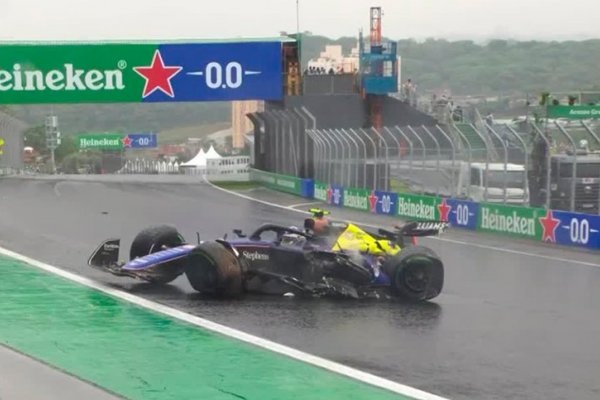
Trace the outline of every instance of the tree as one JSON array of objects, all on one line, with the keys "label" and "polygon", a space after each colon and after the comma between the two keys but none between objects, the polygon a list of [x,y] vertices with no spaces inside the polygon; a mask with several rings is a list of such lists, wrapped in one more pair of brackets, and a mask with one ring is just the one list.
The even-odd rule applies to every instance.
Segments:
[{"label": "tree", "polygon": [[60,163],[65,157],[78,151],[78,147],[75,138],[71,136],[61,137],[61,143],[55,151],[56,163]]},{"label": "tree", "polygon": [[27,129],[24,134],[24,138],[25,146],[33,147],[37,151],[41,154],[45,154],[47,151],[46,141],[45,128],[42,124],[39,126],[34,126]]}]

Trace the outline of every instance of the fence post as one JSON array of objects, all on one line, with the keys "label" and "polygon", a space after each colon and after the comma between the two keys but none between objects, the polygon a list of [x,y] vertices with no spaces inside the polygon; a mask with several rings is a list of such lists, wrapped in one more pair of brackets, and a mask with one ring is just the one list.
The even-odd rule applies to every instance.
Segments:
[{"label": "fence post", "polygon": [[450,136],[438,125],[436,125],[436,129],[447,139],[450,144],[452,153],[452,162],[451,167],[452,165],[451,174],[451,197],[455,197],[456,193],[456,188],[455,175],[456,177],[455,164],[456,150],[455,145],[452,140]]},{"label": "fence post", "polygon": [[356,187],[360,187],[358,181],[359,181],[358,176],[358,172],[359,166],[358,162],[359,158],[359,146],[357,142],[355,140],[349,133],[344,130],[342,130],[346,133],[347,137],[356,146],[356,158],[353,158],[352,165],[353,163],[354,176],[355,178],[351,186]]},{"label": "fence post", "polygon": [[[344,186],[344,163],[343,165],[344,157],[344,146],[341,140],[333,129],[328,129],[328,133],[332,135],[330,136],[335,144],[336,163],[334,165],[336,166],[335,171],[335,178],[338,184]],[[338,143],[340,143],[341,155],[338,155]],[[339,166],[339,168],[336,167]]]},{"label": "fence post", "polygon": [[551,173],[551,144],[549,139],[545,135],[537,126],[535,123],[530,124],[538,134],[544,141],[547,147],[546,158],[546,169],[547,167],[546,175],[547,173],[546,182],[546,208],[550,210],[550,201],[551,193],[550,189]]},{"label": "fence post", "polygon": [[[306,173],[306,178],[311,178],[314,173],[314,168],[311,172],[309,157],[309,141],[306,133],[303,137],[304,144],[303,149],[304,162]],[[302,120],[305,131],[309,128],[309,124],[307,115],[303,113],[303,110],[294,107],[293,112]],[[315,124],[316,126],[316,119],[311,125],[311,129],[316,129]],[[310,137],[314,140],[314,136]]]},{"label": "fence post", "polygon": [[599,144],[600,146],[600,138],[593,130],[593,129],[582,120],[583,121],[580,121],[581,124],[590,135],[596,140],[597,144]]},{"label": "fence post", "polygon": [[570,207],[570,211],[575,211],[576,184],[577,170],[577,148],[576,144],[574,140],[566,130],[556,121],[553,121],[555,125],[559,130],[570,142],[573,148],[573,160],[572,173],[571,190]]},{"label": "fence post", "polygon": [[323,175],[327,178],[323,180],[330,184],[331,184],[331,161],[333,157],[333,149],[330,144],[329,140],[327,136],[323,130],[315,130],[322,139],[325,144],[326,148],[326,154],[324,160],[324,167],[325,175]]},{"label": "fence post", "polygon": [[518,133],[509,125],[505,124],[506,128],[516,137],[523,147],[524,153],[524,164],[525,172],[524,189],[524,193],[527,193],[528,202],[530,197],[529,190],[528,176],[529,168],[529,157],[527,145]]},{"label": "fence post", "polygon": [[281,111],[280,109],[279,114],[283,122],[283,129],[289,141],[288,145],[284,146],[292,162],[292,169],[286,169],[286,171],[289,171],[292,176],[299,176],[298,159],[298,153],[295,139],[292,130],[292,120],[289,115],[287,111]]},{"label": "fence post", "polygon": [[328,166],[329,164],[328,170],[329,184],[335,184],[336,178],[335,167],[334,160],[338,159],[337,147],[334,140],[330,135],[330,132],[326,129],[320,130],[325,138],[326,136],[328,144],[332,144],[330,156],[328,159]]},{"label": "fence post", "polygon": [[[377,166],[375,162],[375,158],[374,158],[373,159],[373,190],[376,190],[377,174]],[[361,131],[373,145],[373,151],[374,157],[375,157],[377,152],[376,147],[376,145],[373,139],[369,136],[367,132],[365,132],[362,128],[358,130]]]},{"label": "fence post", "polygon": [[[424,141],[419,136],[414,129],[410,126],[406,126],[406,127],[417,139],[421,144],[422,148],[422,157],[423,171],[426,171],[426,147]],[[425,186],[426,185],[422,184],[422,194],[426,193],[425,192]]]},{"label": "fence post", "polygon": [[486,175],[484,181],[485,181],[484,192],[484,201],[488,201],[488,189],[489,185],[487,177],[489,173],[489,166],[490,160],[491,150],[485,137],[471,122],[469,125],[473,130],[481,139],[486,149]]},{"label": "fence post", "polygon": [[502,138],[487,122],[483,122],[484,127],[486,128],[499,140],[502,145],[504,153],[504,181],[503,188],[504,192],[503,199],[505,205],[507,201],[507,183],[508,173],[507,169],[508,159],[508,150],[505,142]]},{"label": "fence post", "polygon": [[[438,155],[436,165],[436,170],[439,176],[440,174],[441,176],[440,164],[441,152],[441,148],[439,142],[431,132],[423,125],[422,128],[433,140],[436,146]],[[439,196],[439,182],[438,180],[436,187],[436,196]]]},{"label": "fence post", "polygon": [[[384,168],[385,166],[384,179],[384,185],[383,187],[384,191],[388,191],[389,185],[389,174],[388,170],[389,164],[389,148],[387,144],[387,143],[383,137],[383,135],[374,128],[370,128],[378,137],[380,142],[383,142],[383,144],[385,148],[385,163]],[[375,188],[379,190],[379,187]]]},{"label": "fence post", "polygon": [[317,169],[314,173],[313,177],[319,181],[319,166],[321,155],[322,150],[321,149],[321,142],[312,129],[305,129],[305,135],[309,136],[312,140],[314,145],[313,148],[313,161],[316,165]]},{"label": "fence post", "polygon": [[410,140],[406,134],[399,128],[401,127],[395,126],[396,129],[407,142],[409,146],[409,173],[412,177],[413,171],[413,145],[412,140]]},{"label": "fence post", "polygon": [[[352,129],[349,129],[349,132],[351,132],[360,140],[363,145],[363,152],[364,156],[363,165],[363,184],[360,188],[366,188],[366,184],[367,166],[366,168],[367,152],[366,143],[360,136],[357,132]],[[358,158],[357,160],[357,170],[358,168]]]},{"label": "fence post", "polygon": [[[396,168],[399,168],[400,158],[400,152],[401,148],[400,143],[391,132],[388,127],[384,127],[382,132],[386,132],[392,139],[395,142],[397,146],[397,154],[395,158],[396,160],[395,165],[396,163]],[[389,182],[388,184],[388,192],[389,190]]]},{"label": "fence post", "polygon": [[345,136],[345,132],[341,129],[336,129],[334,130],[342,142],[348,145],[348,153],[347,157],[342,156],[342,163],[346,164],[345,169],[346,173],[345,173],[343,178],[344,186],[350,186],[351,174],[350,162],[351,154],[351,146],[349,142]]},{"label": "fence post", "polygon": [[288,130],[287,130],[289,138],[291,144],[290,149],[290,154],[292,158],[294,167],[294,171],[293,176],[299,177],[300,175],[299,162],[298,164],[299,156],[299,145],[297,142],[297,137],[294,136],[292,125],[292,119],[290,116],[291,112],[286,111],[282,113],[283,118],[288,121]]}]

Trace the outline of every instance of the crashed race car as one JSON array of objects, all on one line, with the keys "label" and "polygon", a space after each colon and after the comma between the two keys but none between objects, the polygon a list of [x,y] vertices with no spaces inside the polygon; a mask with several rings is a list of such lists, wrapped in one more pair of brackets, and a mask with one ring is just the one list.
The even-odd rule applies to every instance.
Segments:
[{"label": "crashed race car", "polygon": [[375,232],[370,232],[352,223],[329,221],[326,210],[313,210],[313,217],[305,220],[303,229],[273,224],[264,224],[248,235],[237,229],[233,231],[236,238],[199,241],[195,244],[188,243],[174,227],[164,225],[145,228],[135,238],[130,246],[129,262],[119,262],[120,239],[110,239],[103,242],[89,258],[88,265],[119,276],[125,276],[165,285],[184,273],[191,285],[198,292],[219,297],[237,297],[249,292],[290,296],[317,296],[363,298],[400,298],[411,301],[430,300],[439,295],[443,287],[444,269],[441,259],[429,248],[416,244],[416,237],[436,235],[445,230],[449,224],[442,222],[411,222],[391,230],[379,229]]}]

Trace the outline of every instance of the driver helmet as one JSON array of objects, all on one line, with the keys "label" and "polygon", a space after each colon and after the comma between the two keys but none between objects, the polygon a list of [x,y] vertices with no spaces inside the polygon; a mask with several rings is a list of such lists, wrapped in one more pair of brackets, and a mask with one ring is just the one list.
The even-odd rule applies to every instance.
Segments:
[{"label": "driver helmet", "polygon": [[285,233],[281,238],[281,243],[282,245],[293,246],[303,246],[306,242],[306,238],[303,236],[299,234],[293,233]]},{"label": "driver helmet", "polygon": [[316,235],[325,235],[329,233],[330,221],[328,218],[322,217],[315,217],[313,218],[309,218],[305,220],[305,229],[312,231]]}]

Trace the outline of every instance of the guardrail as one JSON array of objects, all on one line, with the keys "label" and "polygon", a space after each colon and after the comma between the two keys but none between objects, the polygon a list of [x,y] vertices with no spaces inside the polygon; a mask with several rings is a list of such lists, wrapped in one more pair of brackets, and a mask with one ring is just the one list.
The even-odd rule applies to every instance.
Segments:
[{"label": "guardrail", "polygon": [[455,227],[476,231],[487,232],[557,244],[582,247],[593,249],[600,249],[600,215],[593,215],[548,209],[505,205],[493,203],[481,203],[455,198],[402,193],[331,185],[327,183],[256,170],[251,170],[250,179],[272,189],[319,200],[335,206],[350,208],[372,213],[414,220],[437,220],[446,221]]}]

